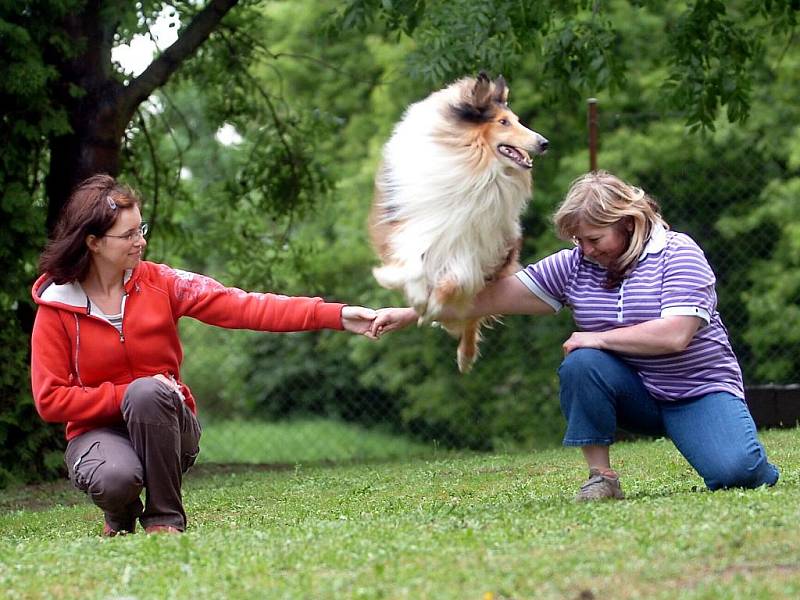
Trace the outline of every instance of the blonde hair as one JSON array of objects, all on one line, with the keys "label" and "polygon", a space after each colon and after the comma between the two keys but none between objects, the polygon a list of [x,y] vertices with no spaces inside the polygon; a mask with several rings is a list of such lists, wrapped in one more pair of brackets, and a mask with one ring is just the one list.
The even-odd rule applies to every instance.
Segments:
[{"label": "blonde hair", "polygon": [[573,240],[581,223],[595,227],[624,227],[627,221],[633,225],[627,249],[608,270],[607,287],[614,287],[635,267],[655,225],[661,225],[668,229],[668,224],[662,218],[658,204],[640,188],[628,184],[617,177],[605,171],[593,171],[574,180],[564,200],[553,215],[553,220],[559,237],[565,240]]}]

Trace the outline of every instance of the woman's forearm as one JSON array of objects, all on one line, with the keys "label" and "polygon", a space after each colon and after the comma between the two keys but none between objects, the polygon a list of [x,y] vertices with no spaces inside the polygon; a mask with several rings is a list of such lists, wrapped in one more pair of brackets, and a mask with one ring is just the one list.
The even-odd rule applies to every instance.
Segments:
[{"label": "woman's forearm", "polygon": [[601,332],[576,332],[563,344],[564,352],[568,353],[577,348],[594,348],[637,356],[655,356],[680,352],[685,350],[702,322],[701,318],[690,316],[671,316],[648,321],[628,327],[623,327]]}]

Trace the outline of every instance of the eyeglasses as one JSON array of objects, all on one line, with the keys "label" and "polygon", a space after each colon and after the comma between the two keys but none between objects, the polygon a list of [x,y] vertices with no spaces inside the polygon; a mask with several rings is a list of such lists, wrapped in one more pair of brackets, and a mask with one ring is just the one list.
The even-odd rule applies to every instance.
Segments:
[{"label": "eyeglasses", "polygon": [[149,225],[146,223],[142,223],[139,227],[125,234],[121,235],[116,235],[106,234],[102,237],[109,237],[121,239],[127,242],[131,243],[138,240],[140,238],[145,238],[148,233],[149,229]]}]

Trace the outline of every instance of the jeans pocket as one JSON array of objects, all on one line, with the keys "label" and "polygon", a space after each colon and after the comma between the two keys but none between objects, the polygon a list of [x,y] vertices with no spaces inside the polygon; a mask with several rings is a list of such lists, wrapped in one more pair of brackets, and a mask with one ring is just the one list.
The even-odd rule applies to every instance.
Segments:
[{"label": "jeans pocket", "polygon": [[73,484],[81,491],[87,492],[93,477],[98,468],[103,465],[106,461],[105,457],[101,449],[99,440],[92,444],[71,466],[70,470]]},{"label": "jeans pocket", "polygon": [[200,450],[199,445],[202,429],[198,420],[184,403],[181,427],[181,467],[184,474],[187,470],[195,464]]}]

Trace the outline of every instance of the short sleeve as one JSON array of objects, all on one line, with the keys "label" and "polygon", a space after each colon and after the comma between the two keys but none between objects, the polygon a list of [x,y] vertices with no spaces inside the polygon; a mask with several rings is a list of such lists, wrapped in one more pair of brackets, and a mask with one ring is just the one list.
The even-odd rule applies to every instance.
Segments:
[{"label": "short sleeve", "polygon": [[576,270],[580,259],[578,248],[562,250],[528,266],[516,273],[517,278],[535,295],[552,307],[555,311],[559,311],[566,303],[566,289]]},{"label": "short sleeve", "polygon": [[694,240],[683,234],[677,234],[666,249],[663,277],[661,303],[661,316],[695,316],[701,318],[706,325],[710,323],[711,315],[715,312],[717,300],[715,289],[716,278],[703,252]]}]

